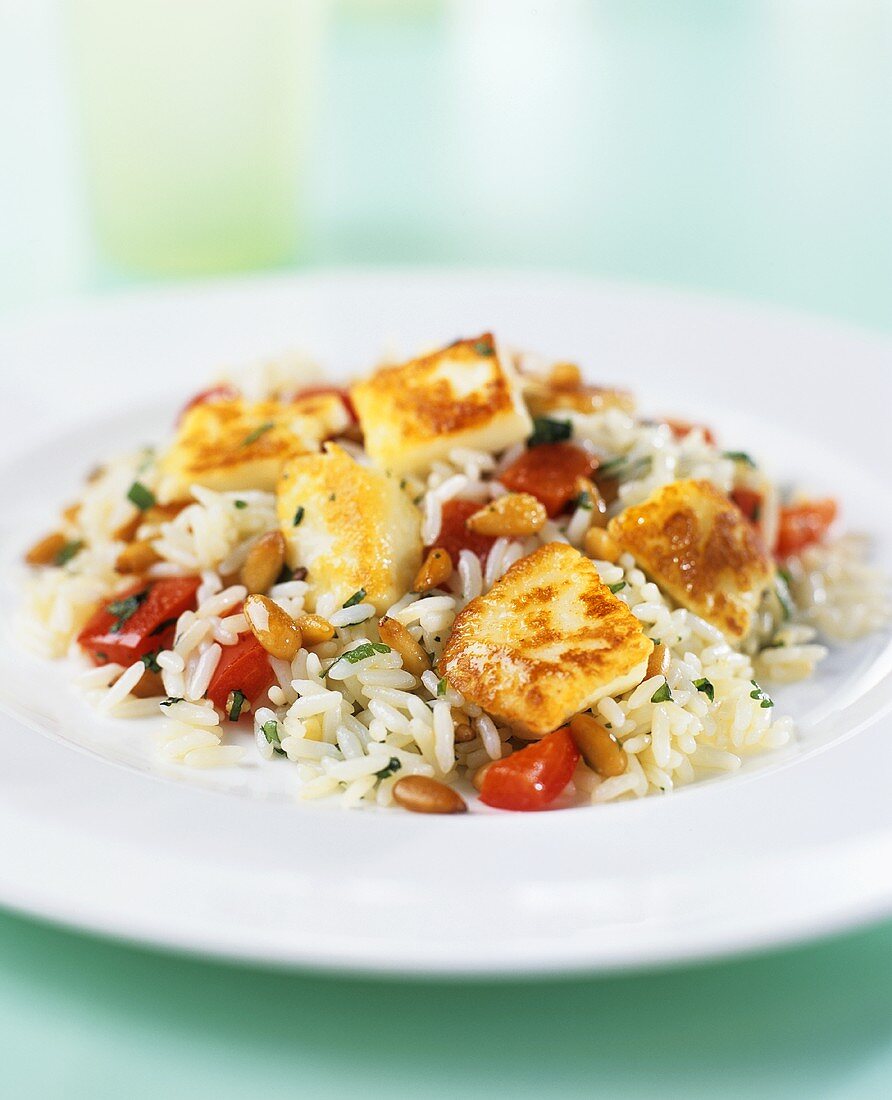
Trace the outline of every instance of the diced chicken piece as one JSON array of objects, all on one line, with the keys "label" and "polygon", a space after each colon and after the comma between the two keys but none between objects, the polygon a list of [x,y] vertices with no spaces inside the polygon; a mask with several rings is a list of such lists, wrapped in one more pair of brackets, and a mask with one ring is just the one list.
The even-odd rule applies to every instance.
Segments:
[{"label": "diced chicken piece", "polygon": [[461,340],[437,352],[400,365],[384,367],[350,391],[363,430],[367,452],[378,466],[396,473],[417,473],[437,460],[444,459],[454,447],[479,448],[490,452],[502,450],[526,438],[533,430],[511,362],[500,354],[490,333],[475,339]]},{"label": "diced chicken piece", "polygon": [[549,543],[514,564],[489,592],[471,601],[457,617],[438,666],[440,674],[468,700],[523,733],[538,737],[556,728],[603,697],[622,693],[642,681],[653,644],[623,601],[617,598],[601,581],[594,563],[565,543]]},{"label": "diced chicken piece", "polygon": [[749,632],[761,598],[775,578],[774,564],[755,529],[737,507],[708,480],[680,480],[659,488],[643,503],[625,510],[608,524],[609,535],[676,601],[722,631],[731,641],[740,642]]},{"label": "diced chicken piece", "polygon": [[323,453],[294,458],[283,471],[277,491],[277,513],[288,547],[288,562],[291,567],[305,566],[310,587],[308,604],[312,610],[319,595],[332,592],[339,605],[361,589],[366,589],[364,599],[382,613],[409,589],[422,560],[421,514],[401,487],[398,479],[361,465],[336,444],[327,444]]},{"label": "diced chicken piece", "polygon": [[204,402],[189,409],[184,416],[172,445],[160,462],[162,477],[159,495],[164,502],[186,497],[192,484],[198,484],[218,491],[273,490],[284,465],[296,455],[318,451],[321,442],[344,431],[349,425],[349,416],[341,398],[335,393],[307,395],[286,403],[267,401],[252,403],[239,398]]}]

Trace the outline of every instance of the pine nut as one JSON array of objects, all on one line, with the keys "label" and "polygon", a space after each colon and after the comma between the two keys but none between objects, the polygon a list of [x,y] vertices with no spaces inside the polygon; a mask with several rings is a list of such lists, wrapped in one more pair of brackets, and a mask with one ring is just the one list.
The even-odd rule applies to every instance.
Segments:
[{"label": "pine nut", "polygon": [[597,487],[590,478],[580,476],[576,481],[577,496],[587,495],[591,504],[590,517],[590,527],[606,528],[608,520],[606,503]]},{"label": "pine nut", "polygon": [[75,524],[80,513],[81,507],[81,503],[74,503],[67,506],[62,510],[61,515],[62,520],[69,524]]},{"label": "pine nut", "polygon": [[147,669],[137,684],[131,690],[131,694],[138,698],[143,698],[166,695],[162,679],[160,674]]},{"label": "pine nut", "polygon": [[294,620],[272,600],[263,595],[254,594],[248,596],[244,604],[244,612],[254,635],[266,651],[276,658],[291,661],[302,645],[301,631]]},{"label": "pine nut", "polygon": [[454,725],[454,741],[458,744],[470,742],[477,736],[469,724],[464,722],[460,722]]},{"label": "pine nut", "polygon": [[182,500],[163,504],[154,504],[143,513],[143,523],[157,525],[174,520],[184,509],[190,505],[191,501]]},{"label": "pine nut", "polygon": [[127,545],[119,554],[115,563],[115,569],[118,573],[127,574],[136,574],[145,572],[150,566],[162,560],[149,541],[136,541]]},{"label": "pine nut", "polygon": [[433,814],[448,814],[463,813],[467,811],[467,804],[458,792],[437,780],[425,776],[414,775],[403,777],[396,782],[392,789],[393,798],[401,806],[411,812]]},{"label": "pine nut", "polygon": [[627,756],[613,734],[588,714],[580,714],[571,719],[569,726],[571,734],[586,764],[599,775],[604,778],[617,776],[625,772],[627,763]]},{"label": "pine nut", "polygon": [[557,362],[551,368],[548,380],[550,384],[556,388],[563,389],[576,388],[580,386],[582,382],[580,368],[576,364],[569,362]]},{"label": "pine nut", "polygon": [[437,587],[441,587],[449,578],[453,571],[453,564],[451,556],[444,548],[434,548],[428,552],[413,582],[413,590],[417,592],[424,592]]},{"label": "pine nut", "polygon": [[296,622],[301,632],[304,646],[311,647],[331,639],[334,635],[335,629],[327,619],[313,614],[305,614],[297,617]]},{"label": "pine nut", "polygon": [[414,638],[405,626],[392,618],[384,617],[379,622],[379,634],[382,641],[401,656],[404,669],[413,675],[419,677],[431,667],[429,657],[423,648]]},{"label": "pine nut", "polygon": [[671,656],[668,647],[661,644],[657,644],[649,656],[645,678],[649,678],[657,675],[661,675],[665,676],[669,668]]},{"label": "pine nut", "polygon": [[492,537],[524,537],[538,532],[547,523],[547,513],[543,505],[531,494],[523,493],[508,493],[494,500],[470,516],[466,522],[467,528],[472,532]]},{"label": "pine nut", "polygon": [[138,530],[144,521],[144,513],[136,509],[134,514],[114,531],[112,536],[115,541],[131,542],[135,537]]},{"label": "pine nut", "polygon": [[25,555],[26,563],[32,565],[45,565],[52,564],[57,556],[67,544],[66,536],[59,532],[53,532],[32,545]]},{"label": "pine nut", "polygon": [[618,561],[621,551],[619,546],[613,538],[602,528],[593,526],[586,533],[584,540],[584,548],[587,555],[592,558],[613,563]]},{"label": "pine nut", "polygon": [[278,531],[270,531],[257,540],[252,546],[241,568],[240,575],[241,583],[247,588],[249,593],[264,593],[275,583],[285,562],[286,546],[284,536]]},{"label": "pine nut", "polygon": [[482,789],[483,783],[486,775],[495,761],[490,761],[477,768],[472,777],[472,784],[478,792]]}]

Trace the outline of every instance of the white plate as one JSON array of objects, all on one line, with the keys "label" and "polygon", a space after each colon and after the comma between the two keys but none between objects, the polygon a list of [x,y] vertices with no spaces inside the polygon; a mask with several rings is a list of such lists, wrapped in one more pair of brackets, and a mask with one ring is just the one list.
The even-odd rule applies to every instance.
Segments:
[{"label": "white plate", "polygon": [[406,351],[491,327],[510,342],[581,361],[591,376],[633,387],[652,410],[710,419],[730,445],[758,453],[777,473],[843,496],[848,523],[875,533],[883,560],[892,568],[888,409],[892,400],[892,343],[808,319],[701,298],[554,277],[394,272],[246,281],[177,292],[130,295],[33,319],[0,335],[4,412],[0,464],[2,601],[0,759],[0,903],[60,921],[133,939],[240,959],[356,970],[479,974],[611,969],[707,957],[802,939],[892,913],[892,677],[889,633],[834,653],[816,682],[775,694],[801,725],[798,747],[731,778],[711,781],[665,798],[554,813],[427,818],[396,812],[351,812],[292,800],[284,764],[225,773],[163,772],[146,749],[145,726],[97,721],[67,686],[65,666],[44,664],[17,649],[9,623],[15,600],[14,562],[22,546],[75,490],[83,471],[111,449],[151,439],[217,367],[299,346],[317,353],[336,375],[368,367],[386,344]]}]

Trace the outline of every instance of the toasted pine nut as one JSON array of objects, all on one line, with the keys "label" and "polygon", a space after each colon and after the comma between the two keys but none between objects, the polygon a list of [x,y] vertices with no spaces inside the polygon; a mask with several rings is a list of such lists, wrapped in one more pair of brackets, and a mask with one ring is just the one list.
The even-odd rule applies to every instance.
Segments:
[{"label": "toasted pine nut", "polygon": [[301,632],[304,646],[313,646],[329,640],[334,636],[334,628],[328,620],[320,616],[312,614],[305,614],[297,617],[296,622]]},{"label": "toasted pine nut", "polygon": [[379,622],[379,634],[382,641],[401,656],[404,669],[413,675],[419,677],[431,667],[428,655],[403,624],[392,618],[384,617]]},{"label": "toasted pine nut", "polygon": [[252,593],[244,602],[244,612],[253,633],[264,649],[274,657],[284,660],[292,660],[302,645],[301,632],[294,619],[267,596]]},{"label": "toasted pine nut", "polygon": [[464,722],[459,722],[454,727],[454,741],[459,744],[469,742],[475,739],[476,734],[468,723]]},{"label": "toasted pine nut", "polygon": [[443,814],[463,813],[467,811],[467,804],[458,792],[437,780],[422,775],[411,775],[399,779],[392,788],[393,799],[405,809],[416,813]]},{"label": "toasted pine nut", "polygon": [[131,689],[131,694],[139,698],[146,698],[166,694],[161,676],[160,674],[147,669],[135,687]]},{"label": "toasted pine nut", "polygon": [[135,541],[130,543],[119,553],[115,563],[115,569],[118,573],[129,574],[142,573],[161,559],[149,541]]},{"label": "toasted pine nut", "polygon": [[65,507],[60,514],[64,522],[71,524],[75,523],[79,515],[81,508],[81,503],[74,503]]},{"label": "toasted pine nut", "polygon": [[286,546],[284,536],[278,531],[271,531],[258,539],[252,546],[241,568],[240,575],[241,583],[247,588],[249,593],[264,593],[274,584],[282,569],[285,560]]},{"label": "toasted pine nut", "polygon": [[158,525],[176,518],[192,501],[181,500],[162,504],[155,503],[143,513],[143,522],[147,524]]},{"label": "toasted pine nut", "polygon": [[593,526],[586,533],[584,540],[584,548],[587,555],[595,559],[615,563],[619,558],[621,551],[619,546],[611,536],[602,528]]},{"label": "toasted pine nut", "polygon": [[570,720],[570,732],[586,764],[599,775],[605,778],[617,776],[625,772],[627,764],[627,755],[611,732],[589,714],[579,714]]},{"label": "toasted pine nut", "polygon": [[649,657],[647,667],[645,678],[649,678],[658,675],[665,675],[669,667],[671,656],[668,647],[661,644],[656,644]]},{"label": "toasted pine nut", "polygon": [[531,494],[523,493],[509,493],[497,498],[470,516],[465,523],[471,532],[493,537],[524,537],[538,532],[547,522],[547,513],[543,505]]},{"label": "toasted pine nut", "polygon": [[590,478],[580,476],[576,481],[577,495],[587,494],[591,504],[590,517],[590,526],[604,528],[607,524],[608,520],[606,503],[597,487]]},{"label": "toasted pine nut", "polygon": [[570,362],[556,362],[551,368],[548,380],[551,385],[560,389],[575,388],[581,386],[581,374],[579,366]]},{"label": "toasted pine nut", "polygon": [[452,575],[453,565],[451,555],[444,548],[434,548],[429,551],[415,577],[413,584],[413,590],[417,592],[425,592],[432,588],[440,587]]},{"label": "toasted pine nut", "polygon": [[58,555],[67,544],[66,536],[59,532],[53,532],[32,545],[25,555],[26,563],[32,565],[45,565],[52,564]]},{"label": "toasted pine nut", "polygon": [[136,510],[134,514],[114,531],[112,536],[115,541],[131,542],[135,537],[138,530],[144,521],[144,512]]},{"label": "toasted pine nut", "polygon": [[489,761],[476,769],[472,777],[472,784],[477,791],[481,791],[484,780],[487,773],[493,765],[494,761]]}]

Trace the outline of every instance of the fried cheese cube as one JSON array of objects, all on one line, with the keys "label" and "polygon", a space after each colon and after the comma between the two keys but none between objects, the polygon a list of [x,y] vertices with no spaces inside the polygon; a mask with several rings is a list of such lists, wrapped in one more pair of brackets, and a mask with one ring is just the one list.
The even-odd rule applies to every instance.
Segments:
[{"label": "fried cheese cube", "polygon": [[454,447],[499,451],[525,439],[533,429],[511,361],[499,353],[492,335],[487,333],[475,339],[462,340],[429,355],[401,364],[382,368],[352,388],[351,395],[364,434],[366,451],[377,466],[399,474],[420,472],[437,460],[445,459]]},{"label": "fried cheese cube", "polygon": [[312,610],[320,594],[332,593],[340,605],[361,589],[366,590],[361,602],[371,602],[380,614],[411,588],[422,557],[421,514],[401,487],[398,479],[359,464],[342,448],[329,442],[323,452],[294,458],[283,470],[277,490],[277,514],[288,548],[288,565],[307,569],[308,603]]},{"label": "fried cheese cube", "polygon": [[631,554],[639,566],[673,599],[723,632],[731,641],[739,642],[747,636],[764,593],[774,581],[775,567],[756,530],[735,505],[711,482],[704,480],[681,480],[659,487],[647,500],[620,513],[609,522],[608,533],[623,550]]},{"label": "fried cheese cube", "polygon": [[549,543],[514,564],[489,592],[471,601],[457,617],[438,666],[440,674],[468,700],[523,733],[539,738],[604,697],[623,693],[643,680],[653,644],[625,603],[604,586],[593,562],[566,543]]},{"label": "fried cheese cube", "polygon": [[162,478],[159,496],[166,501],[187,497],[191,486],[196,484],[218,491],[273,490],[283,466],[296,455],[317,451],[322,441],[344,431],[349,425],[349,416],[342,400],[334,393],[306,395],[286,403],[274,401],[248,402],[241,398],[210,401],[191,407],[183,417],[173,443],[160,462]]}]

